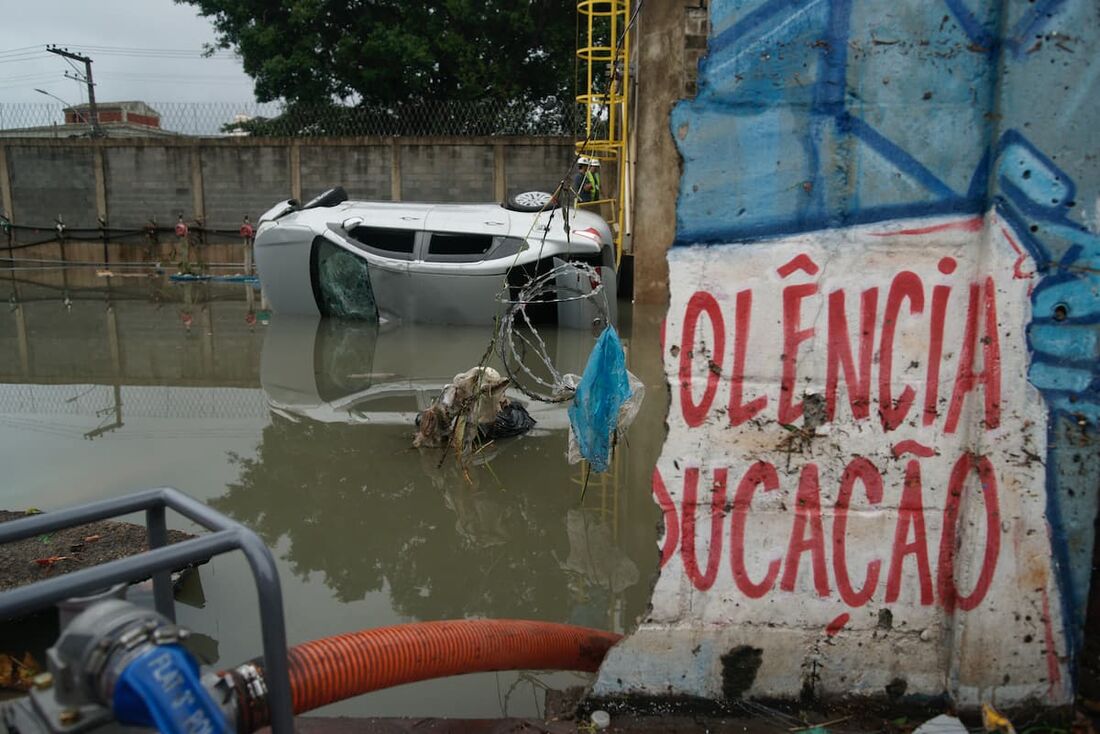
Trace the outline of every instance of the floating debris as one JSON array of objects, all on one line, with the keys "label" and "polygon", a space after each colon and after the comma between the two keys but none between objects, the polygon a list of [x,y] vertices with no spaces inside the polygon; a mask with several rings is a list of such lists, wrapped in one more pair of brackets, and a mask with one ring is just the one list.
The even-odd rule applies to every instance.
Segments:
[{"label": "floating debris", "polygon": [[490,367],[478,366],[456,375],[453,381],[445,387],[433,403],[417,416],[417,431],[412,444],[418,448],[429,447],[434,448],[453,447],[460,458],[469,455],[488,442],[525,433],[535,425],[535,421],[521,404],[511,401],[504,393],[512,382]]},{"label": "floating debris", "polygon": [[644,395],[644,384],[626,370],[624,350],[614,327],[608,326],[604,330],[590,356],[583,374],[575,388],[573,404],[569,409],[570,426],[569,443],[569,463],[578,463],[582,458],[588,461],[595,472],[607,471],[612,450],[620,435],[635,418]]}]

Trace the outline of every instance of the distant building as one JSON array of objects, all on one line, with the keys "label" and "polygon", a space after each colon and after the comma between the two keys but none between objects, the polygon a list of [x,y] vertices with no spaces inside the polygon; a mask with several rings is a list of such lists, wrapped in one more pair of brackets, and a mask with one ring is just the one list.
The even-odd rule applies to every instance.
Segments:
[{"label": "distant building", "polygon": [[249,131],[243,128],[244,125],[254,119],[252,116],[241,113],[235,115],[230,123],[222,128],[229,136],[240,137],[250,135]]},{"label": "distant building", "polygon": [[[101,125],[113,123],[123,123],[160,129],[160,113],[145,103],[140,101],[101,102],[97,104],[98,116]],[[85,123],[91,120],[91,107],[87,104],[83,104],[64,109],[66,125],[73,124]]]},{"label": "distant building", "polygon": [[[111,138],[176,136],[180,134],[162,129],[160,125],[160,113],[142,101],[97,102],[98,116],[100,127],[105,136]],[[64,108],[64,124],[56,124],[0,130],[0,137],[11,138],[59,138],[92,137],[91,107],[87,103]]]}]

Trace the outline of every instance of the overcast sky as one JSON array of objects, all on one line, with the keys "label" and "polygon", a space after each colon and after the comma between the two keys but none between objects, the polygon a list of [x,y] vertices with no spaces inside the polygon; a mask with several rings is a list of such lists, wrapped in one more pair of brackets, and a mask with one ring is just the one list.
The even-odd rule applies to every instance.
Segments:
[{"label": "overcast sky", "polygon": [[46,44],[55,44],[92,57],[97,101],[140,100],[150,103],[210,101],[248,104],[254,101],[251,79],[243,72],[240,61],[226,51],[213,58],[201,57],[202,46],[215,40],[211,22],[199,16],[193,6],[176,4],[171,0],[38,0],[34,2],[13,2],[0,25],[0,104],[53,101],[34,90],[42,89],[72,104],[87,100],[84,86],[63,76],[74,71],[62,58],[44,52]]}]

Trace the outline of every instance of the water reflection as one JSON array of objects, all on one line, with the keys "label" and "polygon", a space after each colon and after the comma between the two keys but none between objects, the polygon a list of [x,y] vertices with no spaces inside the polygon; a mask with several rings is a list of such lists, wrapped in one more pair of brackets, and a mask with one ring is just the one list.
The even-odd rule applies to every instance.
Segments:
[{"label": "water reflection", "polygon": [[[644,551],[630,544],[643,538],[622,533],[626,519],[616,512],[617,495],[624,491],[619,473],[600,479],[592,489],[592,505],[580,506],[579,470],[565,463],[567,415],[563,405],[528,404],[538,424],[528,435],[497,443],[468,466],[461,466],[446,451],[410,449],[414,418],[456,374],[478,363],[486,349],[487,333],[481,329],[417,326],[381,330],[364,325],[275,317],[262,348],[260,380],[274,415],[253,457],[236,457],[241,477],[212,505],[259,531],[269,545],[288,538],[287,560],[301,577],[320,571],[326,585],[344,602],[387,588],[395,611],[418,620],[469,616],[524,617],[619,627],[642,612],[648,590],[638,588],[641,575],[633,554],[652,559],[652,532]],[[559,369],[579,372],[594,339],[590,333],[565,330],[545,335]]]},{"label": "water reflection", "polygon": [[[413,418],[455,374],[479,363],[486,347],[487,330],[443,327],[385,329],[333,322],[258,319],[257,295],[242,285],[171,285],[154,278],[101,278],[91,271],[48,271],[37,274],[0,273],[0,452],[5,472],[3,509],[52,509],[152,486],[173,485],[255,528],[277,552],[291,642],[403,620],[479,616],[536,618],[624,630],[644,612],[657,562],[657,510],[650,497],[650,476],[661,446],[667,394],[658,356],[659,316],[619,311],[630,367],[647,385],[647,399],[608,475],[594,476],[581,502],[582,474],[565,462],[567,417],[563,408],[527,403],[538,424],[529,434],[492,445],[465,472],[439,450],[412,450]],[[219,664],[235,664],[257,654],[260,644],[247,564],[227,557],[202,567],[205,608],[180,607],[181,623],[218,641]],[[454,678],[386,691],[328,709],[328,714],[499,716],[501,694],[517,677]],[[588,333],[544,331],[552,356],[561,370],[580,372],[594,337]],[[508,713],[535,714],[528,695]]]}]

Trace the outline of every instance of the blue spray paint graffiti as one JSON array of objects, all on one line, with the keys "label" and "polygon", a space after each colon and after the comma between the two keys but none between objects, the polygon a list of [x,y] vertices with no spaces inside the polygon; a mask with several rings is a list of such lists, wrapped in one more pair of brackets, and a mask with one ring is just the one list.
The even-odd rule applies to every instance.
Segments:
[{"label": "blue spray paint graffiti", "polygon": [[[747,242],[782,235],[928,215],[998,213],[1036,264],[1040,278],[1032,293],[1033,318],[1027,334],[1032,356],[1028,379],[1042,392],[1051,411],[1047,461],[1047,514],[1051,527],[1071,665],[1084,619],[1098,468],[1066,439],[1071,429],[1095,437],[1100,412],[1100,237],[1081,224],[1077,186],[1069,173],[1028,139],[1025,129],[1004,123],[1017,106],[1016,77],[1038,76],[1048,86],[1061,83],[1052,72],[1033,69],[1040,61],[1057,70],[1070,63],[1035,53],[1045,46],[1072,53],[1068,45],[1082,40],[1051,28],[1087,28],[1088,3],[1059,0],[1007,4],[992,0],[903,0],[886,4],[857,0],[715,0],[711,6],[712,36],[700,72],[700,95],[674,109],[671,125],[685,162],[677,211],[677,245]],[[1057,92],[1083,121],[1095,119],[1096,108],[1081,110],[1082,93],[1067,86]],[[1096,56],[1086,50],[1068,74],[1076,74]],[[1085,182],[1091,199],[1098,193],[1100,177],[1091,173]],[[1068,149],[1087,147],[1080,137]]]}]

